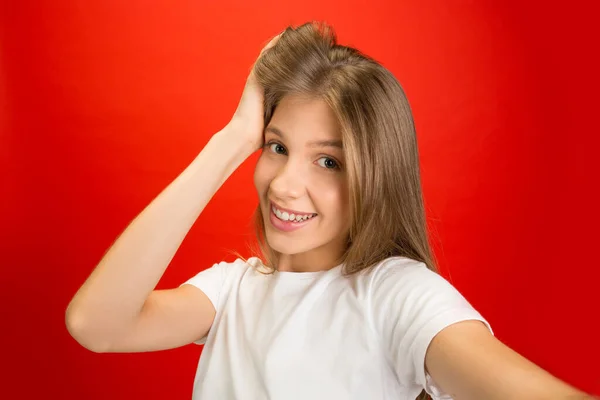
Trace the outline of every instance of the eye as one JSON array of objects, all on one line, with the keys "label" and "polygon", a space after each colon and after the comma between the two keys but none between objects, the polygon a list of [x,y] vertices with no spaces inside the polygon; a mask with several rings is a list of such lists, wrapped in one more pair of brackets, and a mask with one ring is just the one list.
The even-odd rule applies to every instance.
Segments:
[{"label": "eye", "polygon": [[338,163],[333,159],[329,157],[322,157],[317,161],[319,165],[327,169],[339,169],[340,167]]},{"label": "eye", "polygon": [[284,154],[286,153],[285,146],[284,148],[281,144],[274,142],[270,143],[268,145],[271,151],[277,154]]}]

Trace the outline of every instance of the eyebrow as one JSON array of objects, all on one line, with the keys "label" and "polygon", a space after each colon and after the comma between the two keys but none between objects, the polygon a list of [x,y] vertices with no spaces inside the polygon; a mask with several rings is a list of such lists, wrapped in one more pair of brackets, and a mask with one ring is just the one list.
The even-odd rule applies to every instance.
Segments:
[{"label": "eyebrow", "polygon": [[[333,147],[343,149],[342,141],[337,139],[329,140],[312,141],[307,144],[308,147]],[[285,136],[282,131],[277,128],[273,126],[267,126],[264,132],[270,132],[282,138]]]}]

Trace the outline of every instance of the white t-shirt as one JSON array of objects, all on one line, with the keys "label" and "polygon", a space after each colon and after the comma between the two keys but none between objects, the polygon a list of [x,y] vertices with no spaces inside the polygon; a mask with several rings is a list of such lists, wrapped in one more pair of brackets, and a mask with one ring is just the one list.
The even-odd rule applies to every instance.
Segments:
[{"label": "white t-shirt", "polygon": [[220,262],[185,282],[201,289],[214,304],[216,315],[208,336],[194,343],[205,345],[199,361],[194,384],[193,400],[232,399],[263,400],[375,399],[414,400],[423,388],[435,399],[452,399],[438,388],[424,369],[425,353],[432,338],[445,327],[462,320],[481,320],[492,331],[488,323],[448,281],[419,262],[403,257],[392,257],[380,263],[370,272],[363,271],[350,277],[341,276],[341,265],[327,271],[302,273],[276,272],[272,275],[264,275],[239,258],[233,263]]}]

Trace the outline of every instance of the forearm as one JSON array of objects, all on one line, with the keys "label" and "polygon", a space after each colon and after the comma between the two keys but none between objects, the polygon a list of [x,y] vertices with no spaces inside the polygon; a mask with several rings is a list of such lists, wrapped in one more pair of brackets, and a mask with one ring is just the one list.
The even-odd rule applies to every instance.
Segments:
[{"label": "forearm", "polygon": [[152,201],[129,225],[111,247],[71,301],[67,311],[67,325],[74,335],[85,335],[84,341],[104,342],[128,327],[136,318],[149,295],[155,287],[190,229],[206,205],[226,179],[254,150],[239,140],[232,128],[227,127],[212,137],[203,150],[183,172]]}]

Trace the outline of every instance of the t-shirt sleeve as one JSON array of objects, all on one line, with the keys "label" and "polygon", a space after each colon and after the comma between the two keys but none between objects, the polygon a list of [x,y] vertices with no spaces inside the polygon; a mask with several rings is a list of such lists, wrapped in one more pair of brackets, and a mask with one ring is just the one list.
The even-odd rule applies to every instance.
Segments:
[{"label": "t-shirt sleeve", "polygon": [[[209,299],[215,308],[215,310],[218,310],[219,300],[225,279],[228,263],[222,262],[213,265],[213,266],[198,273],[180,285],[181,286],[188,284],[196,287],[202,291]],[[200,345],[206,343],[207,335],[193,343]]]},{"label": "t-shirt sleeve", "polygon": [[440,389],[425,370],[425,355],[431,341],[443,328],[458,322],[468,320],[478,320],[483,322],[493,335],[491,327],[478,311],[472,306],[458,290],[443,277],[427,268],[425,264],[407,258],[397,257],[385,261],[374,270],[371,281],[371,306],[374,328],[380,338],[391,363],[401,384],[408,387],[416,385],[429,393],[434,400],[451,399],[449,395]]}]

